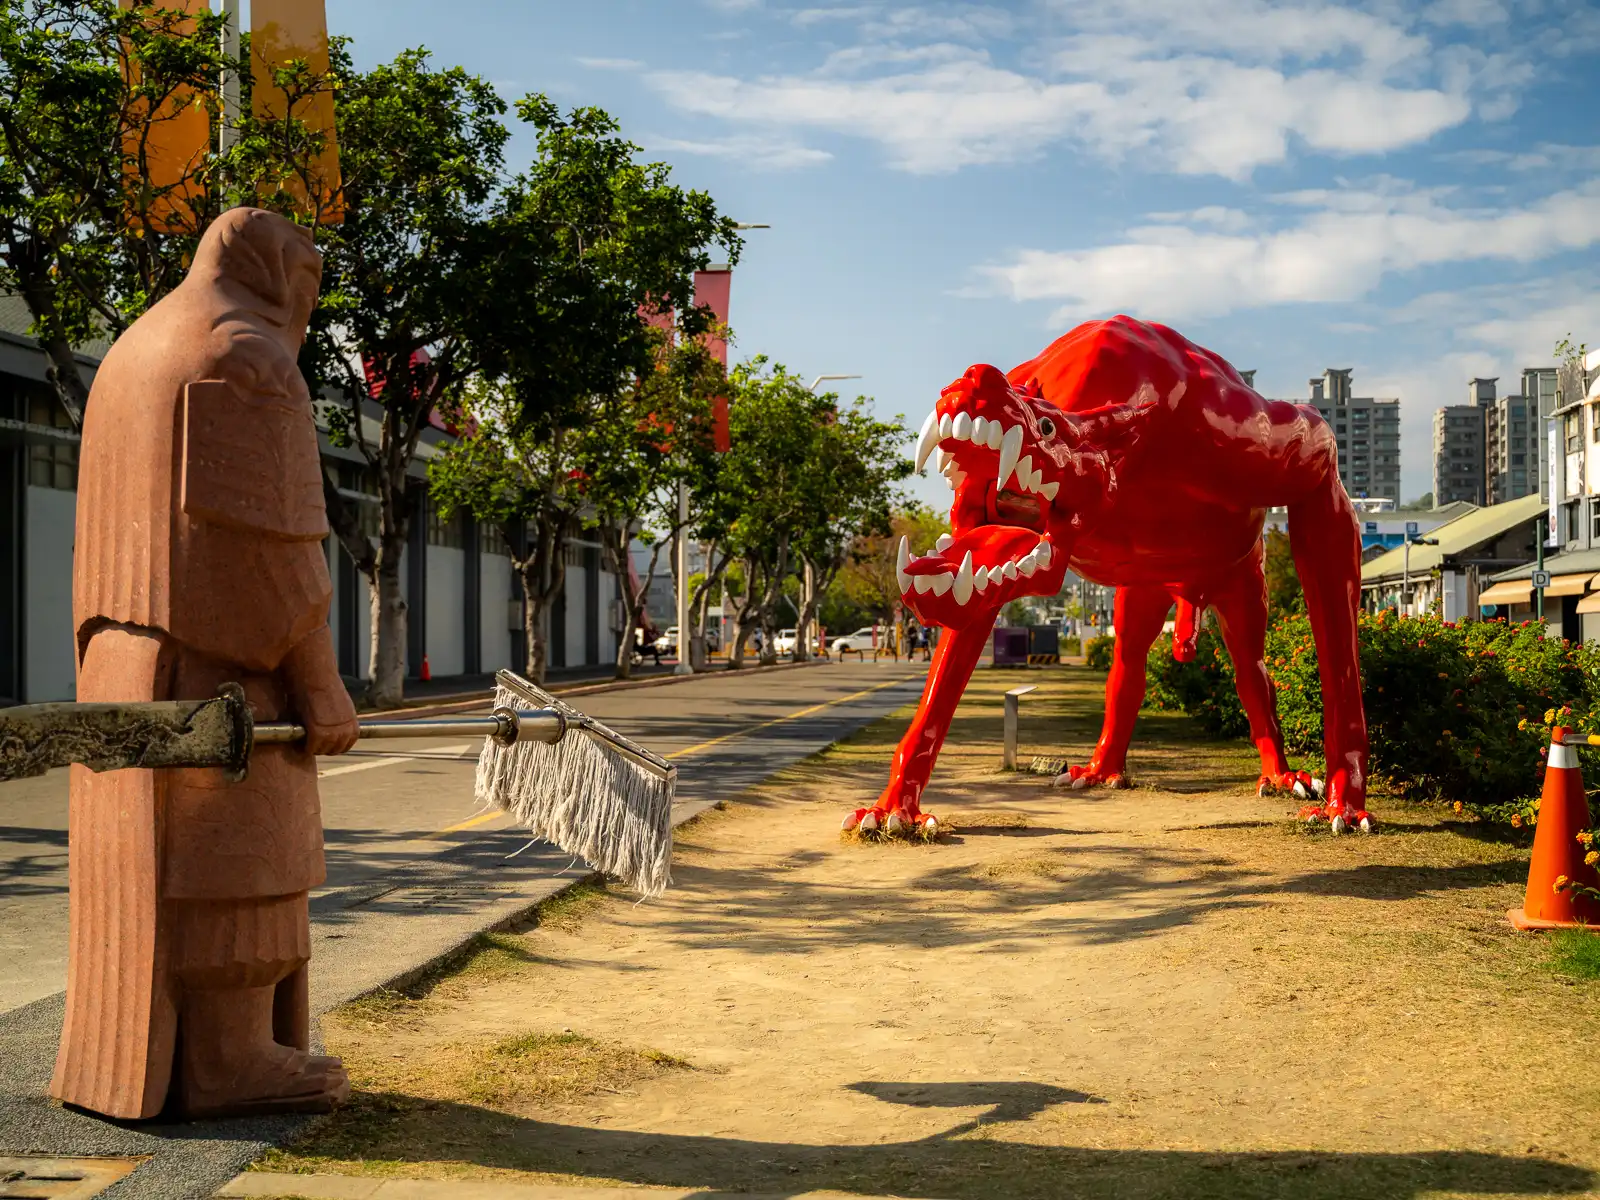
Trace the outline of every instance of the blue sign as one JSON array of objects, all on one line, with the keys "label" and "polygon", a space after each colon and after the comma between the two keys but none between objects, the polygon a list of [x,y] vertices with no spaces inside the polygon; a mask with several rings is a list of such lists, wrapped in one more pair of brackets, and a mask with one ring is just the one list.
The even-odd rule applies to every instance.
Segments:
[{"label": "blue sign", "polygon": [[1376,534],[1378,531],[1378,523],[1375,521],[1367,521],[1365,524],[1365,532],[1368,534]]},{"label": "blue sign", "polygon": [[1419,531],[1419,526],[1418,522],[1412,521],[1408,521],[1405,526],[1405,530],[1407,537],[1414,537],[1418,535]]}]

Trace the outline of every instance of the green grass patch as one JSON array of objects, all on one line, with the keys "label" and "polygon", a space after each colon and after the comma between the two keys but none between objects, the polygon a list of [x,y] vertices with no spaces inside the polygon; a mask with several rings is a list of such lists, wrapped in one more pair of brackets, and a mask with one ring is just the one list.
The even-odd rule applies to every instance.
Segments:
[{"label": "green grass patch", "polygon": [[1600,979],[1600,933],[1576,929],[1555,931],[1550,936],[1551,964],[1553,969],[1561,974],[1582,979]]}]

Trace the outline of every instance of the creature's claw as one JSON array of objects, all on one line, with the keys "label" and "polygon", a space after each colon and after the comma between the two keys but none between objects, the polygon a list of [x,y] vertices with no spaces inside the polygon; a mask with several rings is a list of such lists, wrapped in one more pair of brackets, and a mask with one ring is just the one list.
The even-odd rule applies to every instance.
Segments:
[{"label": "creature's claw", "polygon": [[842,832],[848,834],[853,832],[865,836],[881,835],[890,838],[934,840],[941,829],[933,814],[921,813],[911,815],[899,808],[887,812],[877,808],[861,808],[847,814],[842,822]]},{"label": "creature's claw", "polygon": [[1288,771],[1281,774],[1265,772],[1258,779],[1257,796],[1262,797],[1291,793],[1301,801],[1309,801],[1322,796],[1322,783],[1304,771]]},{"label": "creature's claw", "polygon": [[1375,831],[1376,819],[1364,809],[1350,810],[1335,802],[1324,805],[1309,805],[1300,810],[1299,819],[1313,825],[1322,820],[1328,821],[1331,833],[1338,835],[1356,830],[1369,834]]},{"label": "creature's claw", "polygon": [[1105,786],[1118,790],[1132,788],[1132,782],[1120,771],[1108,771],[1091,761],[1088,765],[1070,766],[1053,780],[1053,786],[1066,787],[1075,790],[1082,790],[1096,786]]}]

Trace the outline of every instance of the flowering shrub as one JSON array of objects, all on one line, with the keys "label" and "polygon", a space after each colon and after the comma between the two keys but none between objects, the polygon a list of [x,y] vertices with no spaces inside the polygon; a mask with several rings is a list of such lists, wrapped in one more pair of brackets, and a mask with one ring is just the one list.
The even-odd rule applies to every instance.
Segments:
[{"label": "flowering shrub", "polygon": [[1108,636],[1090,637],[1085,646],[1086,666],[1092,669],[1109,672],[1112,665],[1114,638]]},{"label": "flowering shrub", "polygon": [[[1600,732],[1600,647],[1547,638],[1533,621],[1513,626],[1501,621],[1454,624],[1431,617],[1408,619],[1386,612],[1359,618],[1359,651],[1373,772],[1404,796],[1451,799],[1485,818],[1530,826],[1536,819],[1536,804],[1519,798],[1537,794],[1550,723]],[[1173,662],[1169,636],[1151,650],[1147,706],[1187,711],[1216,735],[1241,735],[1249,731],[1235,693],[1232,663],[1211,624],[1202,631],[1193,663]],[[1317,655],[1307,616],[1283,617],[1269,629],[1264,659],[1275,690],[1286,747],[1295,754],[1320,756],[1322,749],[1322,700]]]}]

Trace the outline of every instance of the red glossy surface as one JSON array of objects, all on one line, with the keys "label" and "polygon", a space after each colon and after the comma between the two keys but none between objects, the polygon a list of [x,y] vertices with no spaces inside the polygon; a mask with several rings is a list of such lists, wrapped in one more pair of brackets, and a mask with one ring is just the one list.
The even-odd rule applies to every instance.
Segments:
[{"label": "red glossy surface", "polygon": [[1318,810],[1356,824],[1364,814],[1367,741],[1357,662],[1356,629],[1360,558],[1359,526],[1338,474],[1333,434],[1313,407],[1261,398],[1225,361],[1166,327],[1121,316],[1080,326],[1010,373],[976,365],[942,393],[918,453],[933,454],[953,483],[952,542],[901,564],[904,600],[923,623],[947,627],[917,714],[900,746],[877,811],[915,819],[945,732],[1002,606],[1022,595],[1056,595],[1067,567],[1096,583],[1116,586],[1117,641],[1101,738],[1090,761],[1063,778],[1079,785],[1121,781],[1129,739],[1145,687],[1145,658],[1175,601],[1178,658],[1190,657],[1202,610],[1215,609],[1260,756],[1263,786],[1289,787],[1310,777],[1289,769],[1263,655],[1267,612],[1261,553],[1264,509],[1287,505],[1293,552],[1324,673],[1327,803]]}]

